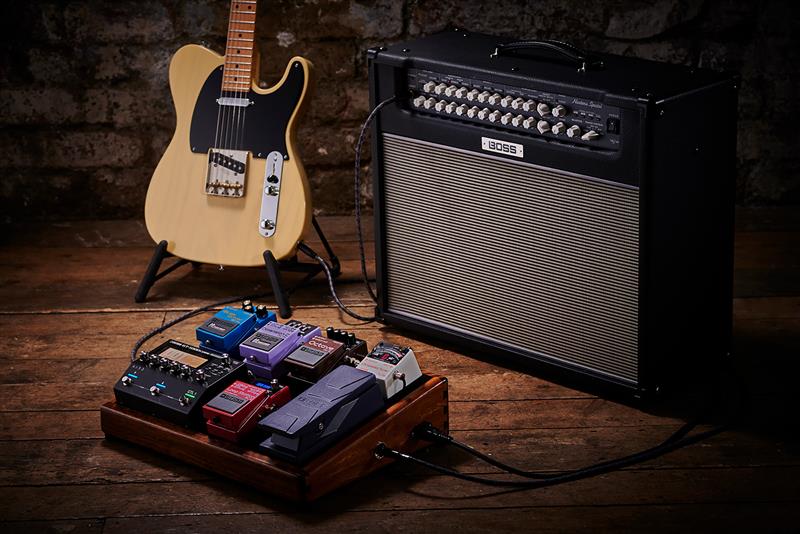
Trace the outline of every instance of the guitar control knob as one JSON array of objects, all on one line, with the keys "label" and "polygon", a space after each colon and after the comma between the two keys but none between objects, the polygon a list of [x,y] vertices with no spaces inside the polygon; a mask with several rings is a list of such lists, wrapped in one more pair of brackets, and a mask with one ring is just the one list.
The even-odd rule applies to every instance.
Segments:
[{"label": "guitar control knob", "polygon": [[511,124],[516,127],[517,127],[521,126],[525,118],[525,117],[521,115],[517,115],[511,120]]},{"label": "guitar control knob", "polygon": [[585,132],[581,137],[581,139],[587,141],[593,141],[600,137],[600,136],[596,131],[592,130]]},{"label": "guitar control knob", "polygon": [[475,101],[479,95],[479,91],[476,89],[472,89],[467,92],[466,96],[467,100],[471,101]]},{"label": "guitar control knob", "polygon": [[487,108],[483,108],[477,113],[477,117],[482,120],[484,120],[489,116],[490,110]]},{"label": "guitar control knob", "polygon": [[552,112],[553,116],[558,117],[563,117],[567,115],[568,111],[566,107],[560,104],[555,106],[552,110]]},{"label": "guitar control knob", "polygon": [[491,95],[488,91],[483,91],[477,95],[477,101],[481,103],[483,103],[487,102],[487,101]]},{"label": "guitar control knob", "polygon": [[152,396],[158,396],[160,393],[160,389],[156,386],[154,385],[149,388],[149,391]]},{"label": "guitar control knob", "polygon": [[427,81],[423,86],[423,91],[430,93],[434,90],[436,84],[432,81]]},{"label": "guitar control knob", "polygon": [[491,122],[496,122],[501,119],[501,115],[502,115],[500,111],[494,111],[489,114],[488,119]]},{"label": "guitar control knob", "polygon": [[540,116],[544,117],[550,115],[551,111],[549,106],[545,103],[539,103],[536,107],[536,111],[538,112]]},{"label": "guitar control knob", "polygon": [[412,102],[415,107],[420,107],[424,104],[425,100],[426,100],[424,96],[421,95],[414,98]]},{"label": "guitar control knob", "polygon": [[439,83],[441,84],[436,85],[434,89],[434,93],[438,95],[440,95],[444,92],[447,87],[447,85],[443,83]]},{"label": "guitar control knob", "polygon": [[527,112],[535,111],[536,107],[536,102],[533,100],[526,100],[522,105],[522,109]]},{"label": "guitar control knob", "polygon": [[437,112],[442,112],[447,104],[447,102],[443,100],[440,100],[440,101],[436,103],[434,107]]},{"label": "guitar control knob", "polygon": [[525,129],[529,129],[533,127],[536,123],[536,119],[532,117],[527,117],[523,122],[523,126]]},{"label": "guitar control knob", "polygon": [[437,100],[432,97],[428,97],[430,98],[426,99],[423,105],[425,109],[429,109],[433,107],[435,105],[436,101]]},{"label": "guitar control knob", "polygon": [[461,104],[455,109],[455,113],[460,116],[464,115],[467,111],[469,107],[465,104]]},{"label": "guitar control knob", "polygon": [[579,137],[581,134],[581,130],[579,126],[575,125],[571,126],[567,129],[567,136],[570,138]]},{"label": "guitar control knob", "polygon": [[510,124],[510,123],[514,117],[515,116],[511,113],[506,113],[506,114],[502,116],[500,120],[502,124],[506,125]]},{"label": "guitar control knob", "polygon": [[457,104],[453,102],[449,102],[445,107],[445,112],[451,114],[456,110]]},{"label": "guitar control knob", "polygon": [[121,382],[124,386],[130,386],[132,382],[132,379],[128,376],[127,375],[122,377]]},{"label": "guitar control knob", "polygon": [[454,96],[457,90],[457,86],[451,85],[446,88],[444,92],[445,96],[450,97]]},{"label": "guitar control knob", "polygon": [[513,110],[518,110],[522,109],[523,103],[524,105],[525,100],[521,98],[516,98],[511,102],[511,106]]},{"label": "guitar control knob", "polygon": [[500,94],[496,93],[493,93],[488,99],[488,103],[491,105],[495,105],[499,104],[502,98]]},{"label": "guitar control knob", "polygon": [[466,87],[459,87],[455,92],[455,97],[461,99],[465,98],[467,94],[468,90]]},{"label": "guitar control knob", "polygon": [[506,96],[501,99],[500,104],[503,107],[509,107],[514,99],[510,96]]},{"label": "guitar control knob", "polygon": [[479,112],[479,108],[476,106],[472,106],[472,107],[468,109],[466,113],[467,117],[471,118],[475,118]]},{"label": "guitar control knob", "polygon": [[546,132],[550,131],[551,127],[549,123],[547,121],[541,120],[537,122],[537,130],[542,134],[546,133]]},{"label": "guitar control knob", "polygon": [[553,125],[551,130],[554,135],[559,135],[565,131],[566,127],[564,123],[563,122],[559,122],[554,125]]}]

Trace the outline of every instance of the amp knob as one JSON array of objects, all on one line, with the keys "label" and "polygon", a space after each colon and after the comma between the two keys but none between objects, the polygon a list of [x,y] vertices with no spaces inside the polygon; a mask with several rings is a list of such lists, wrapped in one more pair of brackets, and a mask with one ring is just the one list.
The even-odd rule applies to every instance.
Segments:
[{"label": "amp knob", "polygon": [[456,94],[457,88],[457,87],[453,85],[451,85],[446,88],[444,92],[445,96],[451,97]]},{"label": "amp knob", "polygon": [[525,119],[525,117],[521,115],[516,115],[511,121],[512,125],[516,127],[520,127]]},{"label": "amp knob", "polygon": [[433,91],[436,85],[433,81],[427,81],[423,86],[423,91],[427,92],[429,93]]},{"label": "amp knob", "polygon": [[499,111],[494,111],[489,114],[488,118],[490,122],[497,122],[501,117],[501,112]]},{"label": "amp knob", "polygon": [[592,130],[585,132],[581,137],[581,139],[587,141],[593,141],[600,137],[600,136],[596,131]]},{"label": "amp knob", "polygon": [[445,107],[447,104],[447,102],[443,100],[441,100],[435,104],[435,110],[439,112],[443,111]]},{"label": "amp knob", "polygon": [[511,103],[511,105],[512,109],[517,110],[522,109],[523,103],[524,105],[525,100],[521,98],[515,98]]},{"label": "amp knob", "polygon": [[445,107],[445,112],[449,114],[452,114],[455,110],[457,106],[457,104],[453,102],[449,102]]},{"label": "amp knob", "polygon": [[479,112],[479,108],[476,106],[472,106],[472,107],[468,109],[466,113],[468,118],[475,118]]},{"label": "amp knob", "polygon": [[579,126],[575,125],[568,127],[566,134],[567,132],[567,136],[571,138],[578,137],[581,135],[581,130]]},{"label": "amp knob", "polygon": [[562,117],[567,116],[568,112],[567,108],[560,104],[555,106],[552,110],[552,112],[553,116],[558,117]]},{"label": "amp knob", "polygon": [[465,98],[467,94],[468,90],[464,87],[459,87],[455,92],[455,97],[461,99]]},{"label": "amp knob", "polygon": [[455,109],[455,113],[460,116],[464,115],[467,111],[468,107],[466,104],[461,104]]},{"label": "amp knob", "polygon": [[430,97],[424,101],[424,107],[425,109],[429,109],[431,108],[435,105],[436,101],[433,97]]},{"label": "amp knob", "polygon": [[526,100],[522,105],[522,109],[527,112],[530,112],[536,109],[536,102],[533,100]]},{"label": "amp knob", "polygon": [[481,109],[477,114],[477,117],[482,120],[484,120],[489,116],[490,110],[487,108],[483,108],[485,109]]},{"label": "amp knob", "polygon": [[488,99],[488,103],[491,105],[496,105],[500,103],[501,99],[502,98],[500,94],[496,93],[493,93]]},{"label": "amp knob", "polygon": [[502,124],[507,125],[511,122],[514,116],[512,113],[506,113],[506,114],[502,116],[500,120]]},{"label": "amp knob", "polygon": [[471,101],[475,101],[479,95],[479,91],[475,89],[471,89],[473,90],[468,91],[466,95],[467,100]]},{"label": "amp knob", "polygon": [[549,106],[545,103],[539,103],[536,108],[536,109],[540,116],[544,117],[550,115],[551,111]]},{"label": "amp knob", "polygon": [[477,101],[481,103],[484,103],[488,100],[491,95],[488,91],[483,91],[477,95]]},{"label": "amp knob", "polygon": [[420,95],[413,99],[413,105],[416,107],[420,107],[424,104],[425,100],[426,100],[424,96]]},{"label": "amp knob", "polygon": [[558,123],[552,126],[552,133],[556,135],[559,135],[565,131],[566,127],[564,123],[562,122],[558,122]]},{"label": "amp knob", "polygon": [[529,117],[524,120],[522,124],[525,129],[529,129],[533,127],[536,123],[536,119],[533,118],[533,117]]},{"label": "amp knob", "polygon": [[509,96],[506,96],[501,99],[500,104],[503,107],[507,107],[511,106],[513,99],[514,101],[513,97]]},{"label": "amp knob", "polygon": [[549,123],[548,122],[544,120],[540,120],[537,124],[537,130],[541,133],[543,134],[549,131],[550,131],[551,127]]},{"label": "amp knob", "polygon": [[444,92],[447,87],[447,85],[443,83],[439,83],[441,84],[436,85],[434,89],[434,93],[438,95],[440,95]]}]

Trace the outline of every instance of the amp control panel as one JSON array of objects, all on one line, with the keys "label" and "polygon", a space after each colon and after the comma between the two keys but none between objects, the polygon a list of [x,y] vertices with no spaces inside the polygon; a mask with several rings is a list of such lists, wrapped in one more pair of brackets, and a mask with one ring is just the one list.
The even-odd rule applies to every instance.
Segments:
[{"label": "amp control panel", "polygon": [[408,73],[409,105],[411,111],[434,115],[452,120],[469,122],[492,128],[564,143],[580,145],[608,150],[620,149],[621,129],[620,110],[600,102],[567,95],[495,83],[489,81],[423,70],[410,69]]}]

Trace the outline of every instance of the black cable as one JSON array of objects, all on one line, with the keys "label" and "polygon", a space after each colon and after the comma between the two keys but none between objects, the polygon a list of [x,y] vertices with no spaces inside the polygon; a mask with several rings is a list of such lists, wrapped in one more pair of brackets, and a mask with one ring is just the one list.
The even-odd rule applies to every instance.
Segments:
[{"label": "black cable", "polygon": [[527,488],[531,489],[550,486],[578,480],[595,476],[649,460],[653,459],[675,450],[701,441],[725,431],[729,425],[725,424],[713,428],[707,431],[684,437],[676,441],[667,441],[653,448],[615,460],[537,480],[499,480],[466,474],[390,448],[380,442],[374,451],[377,457],[389,456],[393,458],[412,462],[442,474],[468,481],[493,486],[504,487]]},{"label": "black cable", "polygon": [[377,296],[372,287],[368,278],[361,221],[361,180],[360,176],[361,170],[361,153],[363,144],[369,127],[374,118],[383,107],[395,101],[396,97],[393,96],[379,103],[370,113],[361,128],[355,151],[354,189],[355,195],[355,215],[358,238],[362,276],[364,283],[371,298],[375,302],[377,302]]},{"label": "black cable", "polygon": [[350,309],[339,299],[334,286],[334,282],[330,267],[324,259],[306,244],[301,241],[298,245],[298,249],[319,263],[323,270],[327,279],[331,294],[337,306],[345,313],[358,320],[369,322],[374,322],[377,318],[373,316],[363,316]]}]

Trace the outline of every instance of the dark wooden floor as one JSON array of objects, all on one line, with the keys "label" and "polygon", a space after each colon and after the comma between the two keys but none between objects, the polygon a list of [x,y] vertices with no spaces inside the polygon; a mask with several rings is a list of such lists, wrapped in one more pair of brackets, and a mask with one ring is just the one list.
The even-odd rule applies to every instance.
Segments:
[{"label": "dark wooden floor", "polygon": [[[99,426],[99,405],[112,397],[111,385],[125,367],[131,344],[146,331],[199,304],[234,295],[266,289],[262,269],[183,270],[158,283],[148,304],[135,305],[131,299],[152,247],[140,221],[70,223],[11,229],[0,252],[0,531],[208,531],[249,532],[314,530],[328,532],[344,531],[607,530],[798,529],[800,517],[800,441],[797,437],[800,330],[800,213],[786,210],[743,210],[737,216],[735,339],[738,365],[745,371],[752,399],[737,429],[651,462],[592,479],[537,491],[502,492],[395,465],[312,505],[300,507],[260,495],[204,472],[121,442],[105,440]],[[555,470],[617,456],[659,442],[682,421],[666,412],[648,413],[508,369],[471,359],[381,325],[364,325],[340,316],[321,281],[294,296],[297,319],[356,330],[372,344],[381,338],[413,345],[424,369],[450,377],[452,430],[456,436],[515,464]],[[366,313],[371,309],[357,278],[357,249],[348,217],[322,220],[344,262],[345,275],[340,289],[345,301]],[[456,452],[433,448],[426,456],[474,474],[492,471]],[[169,336],[192,340],[197,319],[175,329]]]}]

